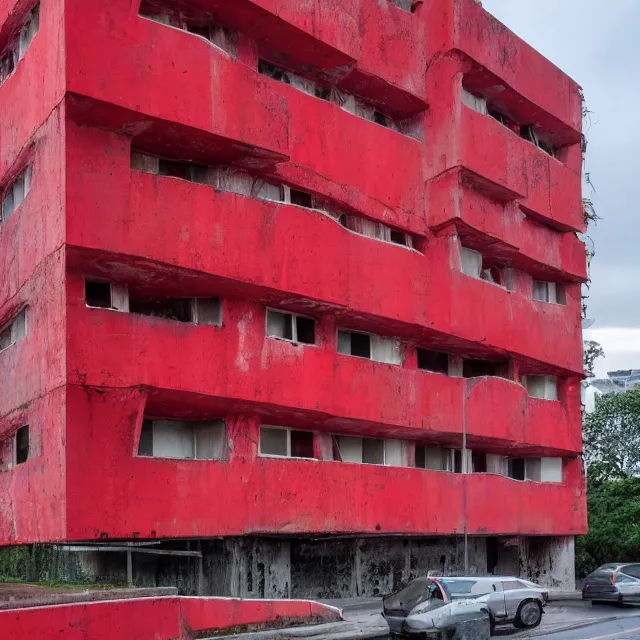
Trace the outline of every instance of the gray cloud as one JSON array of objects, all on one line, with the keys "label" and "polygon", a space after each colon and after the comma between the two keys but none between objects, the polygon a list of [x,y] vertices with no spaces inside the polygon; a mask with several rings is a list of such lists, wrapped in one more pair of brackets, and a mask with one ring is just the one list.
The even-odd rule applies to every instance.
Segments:
[{"label": "gray cloud", "polygon": [[640,62],[640,39],[636,30],[640,22],[640,4],[635,0],[615,0],[604,6],[600,0],[483,0],[484,7],[583,86],[589,110],[593,112],[585,132],[589,143],[586,167],[596,188],[596,193],[591,196],[602,221],[589,232],[595,243],[596,257],[593,264],[589,316],[596,319],[596,327],[640,327],[640,182],[636,177],[636,157],[640,149],[640,128],[638,124],[640,104],[640,90],[637,79]]}]

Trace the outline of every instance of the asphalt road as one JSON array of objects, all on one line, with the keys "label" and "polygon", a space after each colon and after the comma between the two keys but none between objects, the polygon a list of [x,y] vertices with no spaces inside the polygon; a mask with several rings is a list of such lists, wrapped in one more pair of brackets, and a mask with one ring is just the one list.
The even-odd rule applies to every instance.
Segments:
[{"label": "asphalt road", "polygon": [[[520,631],[510,626],[498,627],[494,637],[510,640],[523,640],[527,638],[536,638],[536,640],[640,640],[640,607],[628,607],[620,608],[608,605],[594,605],[580,601],[569,601],[548,604],[541,625],[536,629],[529,631]],[[345,601],[343,605],[345,619],[358,625],[361,630],[371,630],[384,628],[385,623],[380,613],[380,601],[363,602],[352,606]]]}]

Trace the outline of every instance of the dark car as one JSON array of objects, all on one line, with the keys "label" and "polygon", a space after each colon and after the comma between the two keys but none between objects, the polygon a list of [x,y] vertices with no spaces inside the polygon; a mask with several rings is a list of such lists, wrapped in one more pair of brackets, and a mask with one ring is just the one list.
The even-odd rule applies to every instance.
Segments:
[{"label": "dark car", "polygon": [[591,600],[593,604],[601,602],[612,602],[620,604],[627,603],[640,603],[640,563],[610,563],[601,566],[586,577],[582,591],[582,599]]}]

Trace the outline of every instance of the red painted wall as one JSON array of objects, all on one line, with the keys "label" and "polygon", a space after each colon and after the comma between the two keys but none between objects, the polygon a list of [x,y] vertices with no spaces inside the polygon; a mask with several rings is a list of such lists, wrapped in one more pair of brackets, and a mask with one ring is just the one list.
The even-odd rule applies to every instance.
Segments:
[{"label": "red painted wall", "polygon": [[259,600],[239,600],[216,598],[161,597],[155,598],[59,605],[0,611],[0,626],[4,638],[37,638],[41,640],[139,640],[189,640],[195,636],[243,625],[277,623],[282,619],[299,621],[312,619],[327,622],[340,620],[339,613],[335,608],[313,602],[294,600],[279,601]]},{"label": "red painted wall", "polygon": [[[0,371],[12,373],[0,389],[0,440],[7,441],[21,424],[30,424],[32,446],[28,463],[0,473],[0,544],[97,538],[218,536],[257,533],[455,534],[467,527],[472,534],[573,535],[586,529],[584,486],[578,457],[581,450],[579,384],[582,373],[580,283],[585,277],[584,247],[573,232],[584,229],[580,196],[580,95],[578,86],[470,0],[424,2],[413,15],[384,0],[239,1],[195,0],[191,3],[238,32],[236,56],[229,56],[201,38],[139,17],[137,1],[42,3],[39,32],[13,75],[0,87],[0,102],[8,107],[0,125],[0,187],[3,191],[29,162],[33,164],[33,184],[27,199],[0,227],[0,326],[28,304],[28,338],[0,353]],[[460,447],[463,431],[474,450],[506,454],[565,457],[562,484],[520,483],[506,478],[324,462],[257,458],[258,425],[266,421],[320,432],[368,435]],[[419,252],[353,234],[321,212],[214,191],[211,187],[130,170],[131,148],[176,159],[239,166],[331,200],[343,208],[413,233]],[[220,463],[139,459],[135,454],[144,412],[169,417],[226,418],[230,456]],[[121,282],[139,294],[181,297],[222,296],[222,327],[186,325],[85,307],[83,278],[100,277]],[[510,359],[513,372],[556,375],[561,379],[559,401],[531,399],[520,384],[492,377],[471,381],[417,371],[415,346],[448,350],[459,356]],[[260,56],[354,94],[398,120],[413,118],[415,138],[401,135],[256,72]],[[549,132],[562,148],[554,159],[494,120],[461,104],[462,87],[480,94],[500,85],[500,108]],[[401,338],[404,364],[396,367],[336,354],[337,326]],[[317,319],[318,346],[307,348],[264,338],[266,304],[312,315]],[[459,242],[482,250],[519,272],[512,292],[460,273]],[[565,283],[567,305],[542,304],[531,299],[533,278]],[[0,1],[0,44],[8,41],[30,3]]]}]

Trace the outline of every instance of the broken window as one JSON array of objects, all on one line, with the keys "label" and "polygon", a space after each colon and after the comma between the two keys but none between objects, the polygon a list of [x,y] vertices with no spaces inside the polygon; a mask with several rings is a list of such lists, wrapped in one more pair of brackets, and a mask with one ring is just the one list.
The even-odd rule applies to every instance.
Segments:
[{"label": "broken window", "polygon": [[222,323],[222,307],[220,298],[215,297],[209,298],[197,298],[192,301],[193,309],[193,321],[199,325],[207,325],[220,326]]},{"label": "broken window", "polygon": [[379,362],[398,365],[402,364],[402,359],[400,353],[399,344],[396,340],[368,334],[343,330],[338,330],[338,353],[370,359]]},{"label": "broken window", "polygon": [[479,252],[460,245],[460,251],[461,269],[464,274],[474,278],[483,280],[504,287],[505,283],[504,275],[501,268],[494,264]]},{"label": "broken window", "polygon": [[414,12],[416,3],[417,4],[416,0],[390,0],[391,3],[400,8],[408,12]]},{"label": "broken window", "polygon": [[15,435],[15,442],[14,446],[15,456],[15,464],[18,465],[25,463],[29,457],[30,444],[29,431],[29,426],[25,425],[18,429]]},{"label": "broken window", "polygon": [[498,362],[485,360],[463,359],[463,378],[490,377],[494,377],[509,378],[509,363],[506,361]]},{"label": "broken window", "polygon": [[566,305],[566,297],[564,287],[561,283],[539,281],[533,280],[533,292],[532,296],[534,300],[549,303]]},{"label": "broken window", "polygon": [[9,217],[22,203],[26,198],[31,188],[32,174],[32,168],[30,164],[20,174],[4,191],[2,202],[2,216],[1,221],[5,222]]},{"label": "broken window", "polygon": [[261,456],[290,457],[310,459],[315,459],[314,448],[314,436],[313,432],[300,431],[281,427],[267,426],[260,426],[260,438],[259,451]]},{"label": "broken window", "polygon": [[309,318],[271,309],[267,309],[267,336],[279,338],[297,343],[308,344],[315,344],[315,320]]},{"label": "broken window", "polygon": [[214,180],[212,169],[205,165],[186,161],[169,160],[138,152],[132,150],[131,155],[131,168],[136,170],[161,176],[177,178],[183,180],[201,184],[212,184]]},{"label": "broken window", "polygon": [[191,323],[195,321],[193,310],[192,299],[168,299],[166,300],[140,301],[136,300],[130,300],[129,304],[131,313],[161,318],[187,323]]},{"label": "broken window", "polygon": [[384,465],[385,461],[385,449],[383,440],[367,438],[362,438],[362,464],[369,464]]},{"label": "broken window", "polygon": [[25,308],[20,312],[0,330],[0,351],[4,350],[21,340],[27,335],[27,309]]},{"label": "broken window", "polygon": [[487,463],[487,456],[485,453],[481,453],[473,452],[471,456],[472,466],[472,473],[487,473],[488,468]]},{"label": "broken window", "polygon": [[523,384],[528,394],[532,397],[550,400],[558,400],[558,380],[556,376],[538,375],[527,375],[522,378]]},{"label": "broken window", "polygon": [[291,204],[307,208],[313,208],[313,198],[311,194],[303,191],[297,190],[292,188],[290,191],[290,202]]},{"label": "broken window", "polygon": [[39,29],[39,12],[40,6],[38,3],[25,17],[21,28],[16,37],[11,40],[0,56],[0,86],[12,75],[16,68],[19,61],[23,59],[27,51]]},{"label": "broken window", "polygon": [[507,468],[508,466],[507,474],[509,478],[522,481],[526,480],[534,482],[552,482],[557,483],[562,482],[562,458],[512,458],[508,460]]},{"label": "broken window", "polygon": [[435,446],[430,446],[418,445],[416,448],[415,463],[417,468],[438,471],[446,471],[458,473],[462,473],[462,450],[443,448]]},{"label": "broken window", "polygon": [[357,234],[385,242],[401,245],[409,248],[413,248],[413,239],[412,235],[398,229],[395,229],[376,221],[361,217],[348,214],[344,214],[340,216],[340,222],[344,227]]},{"label": "broken window", "polygon": [[418,367],[419,369],[441,374],[448,375],[449,371],[449,354],[418,348],[417,351]]},{"label": "broken window", "polygon": [[178,10],[165,6],[168,2],[154,2],[150,0],[142,0],[139,11],[140,16],[158,23],[180,29],[201,37],[207,40],[218,48],[232,56],[236,55],[236,33],[220,25],[212,20],[210,14],[196,14],[192,12]]},{"label": "broken window", "polygon": [[102,308],[121,311],[129,311],[129,299],[127,286],[103,281],[95,281],[85,280],[85,302],[88,307],[97,308]]},{"label": "broken window", "polygon": [[138,456],[199,460],[208,460],[225,459],[225,426],[223,420],[197,421],[183,421],[160,419],[143,419],[138,451]]},{"label": "broken window", "polygon": [[487,103],[485,99],[481,97],[477,96],[467,91],[463,86],[461,94],[462,103],[466,106],[474,110],[483,115],[488,115]]},{"label": "broken window", "polygon": [[520,137],[532,143],[550,156],[555,157],[556,154],[553,145],[544,140],[544,135],[539,133],[533,125],[522,125],[520,128]]}]

